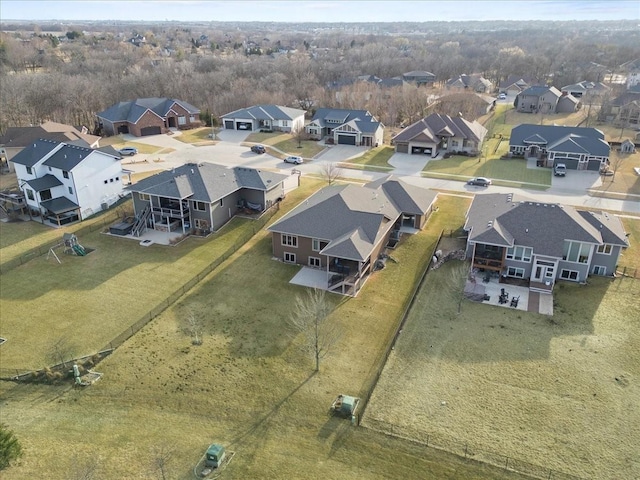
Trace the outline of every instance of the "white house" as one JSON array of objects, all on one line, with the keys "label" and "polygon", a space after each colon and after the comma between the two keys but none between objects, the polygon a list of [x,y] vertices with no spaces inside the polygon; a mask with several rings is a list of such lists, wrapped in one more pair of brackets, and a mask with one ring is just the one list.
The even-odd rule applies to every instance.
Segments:
[{"label": "white house", "polygon": [[61,225],[82,220],[110,206],[123,196],[122,168],[120,156],[102,151],[50,140],[39,139],[21,151],[12,159],[15,169],[19,186],[33,215],[40,216],[43,222],[48,221],[56,225]]},{"label": "white house", "polygon": [[304,121],[305,111],[288,107],[273,105],[256,105],[249,107],[234,111],[221,116],[223,128],[230,130],[243,130],[247,131],[258,130],[268,130],[294,133],[304,128]]}]

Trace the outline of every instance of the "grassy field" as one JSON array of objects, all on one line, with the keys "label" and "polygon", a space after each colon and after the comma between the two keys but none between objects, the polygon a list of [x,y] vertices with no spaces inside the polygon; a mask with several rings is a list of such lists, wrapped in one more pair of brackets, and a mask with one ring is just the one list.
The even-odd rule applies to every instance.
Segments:
[{"label": "grassy field", "polygon": [[[301,147],[298,146],[298,141],[292,134],[277,132],[272,133],[252,132],[246,139],[247,142],[254,143],[260,143],[267,147],[271,146],[287,154],[300,156],[306,159],[312,158],[322,151],[325,147],[321,145],[316,141],[306,140],[301,141]],[[282,155],[270,149],[269,153],[277,157],[282,157]]]},{"label": "grassy field", "polygon": [[371,149],[361,156],[350,160],[346,163],[347,165],[352,164],[362,165],[368,167],[373,167],[394,168],[387,162],[395,152],[394,147],[383,145]]},{"label": "grassy field", "polygon": [[634,269],[640,272],[640,219],[625,218],[621,218],[626,232],[630,235],[628,236],[630,247],[623,252],[619,261],[619,266],[623,267],[625,266],[629,269]]},{"label": "grassy field", "polygon": [[200,128],[185,130],[181,131],[181,134],[175,137],[177,141],[178,140],[185,143],[204,145],[211,145],[216,143],[210,136],[213,130],[209,127],[202,127]]},{"label": "grassy field", "polygon": [[451,262],[438,270],[430,272],[375,391],[363,422],[384,429],[391,423],[395,432],[424,441],[429,434],[432,443],[451,446],[460,452],[466,442],[473,457],[484,458],[491,452],[539,465],[544,468],[588,478],[608,479],[637,478],[640,471],[640,454],[637,447],[640,436],[640,385],[637,380],[640,363],[636,348],[640,341],[640,280],[593,278],[587,286],[561,282],[555,289],[553,318],[464,301],[461,315],[456,313],[456,300],[443,289],[456,262]]},{"label": "grassy field", "polygon": [[[192,479],[192,469],[210,442],[221,442],[237,454],[223,475],[227,478],[322,478],[329,479],[362,478],[373,479],[396,478],[504,479],[518,477],[503,471],[349,425],[348,421],[326,416],[331,399],[339,392],[361,395],[367,389],[386,344],[393,333],[405,300],[442,228],[458,227],[469,200],[445,196],[430,220],[429,230],[408,239],[393,253],[398,263],[388,263],[385,269],[373,275],[357,299],[329,296],[335,308],[329,320],[338,324],[344,334],[337,348],[322,362],[320,374],[312,375],[312,360],[301,352],[301,339],[288,324],[294,297],[304,290],[287,283],[298,268],[271,260],[270,237],[261,231],[234,256],[98,366],[105,377],[87,389],[0,383],[1,418],[20,437],[25,453],[18,465],[2,473],[5,480],[33,477],[46,469],[49,479],[77,478],[95,462],[97,478],[160,478],[155,463],[161,451],[172,453],[165,465],[166,479]],[[170,275],[160,268],[142,272],[135,287],[121,284],[121,295],[111,302],[94,302],[94,311],[125,303],[130,308],[144,297],[145,284],[171,278],[170,283],[178,283],[178,268]],[[192,346],[185,319],[192,313],[203,322],[204,345]],[[67,296],[69,303],[85,294],[76,286]],[[65,323],[64,316],[39,320],[51,324]],[[97,327],[97,316],[87,314],[86,321]],[[120,279],[113,277],[104,282],[120,284]],[[216,242],[206,242],[211,249]]]},{"label": "grassy field", "polygon": [[[100,146],[105,146],[110,145],[117,149],[120,149],[124,147],[135,147],[139,153],[144,154],[152,154],[159,153],[164,150],[169,150],[171,149],[163,149],[159,147],[143,143],[132,141],[125,141],[121,134],[109,137],[104,137],[100,139]],[[169,153],[168,151],[164,151],[163,153]]]}]

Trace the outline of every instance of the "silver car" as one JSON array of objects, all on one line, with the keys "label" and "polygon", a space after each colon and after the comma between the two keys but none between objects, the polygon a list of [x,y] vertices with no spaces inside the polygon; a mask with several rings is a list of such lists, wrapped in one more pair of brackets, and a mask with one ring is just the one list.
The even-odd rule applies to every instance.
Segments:
[{"label": "silver car", "polygon": [[302,157],[298,156],[287,156],[284,160],[285,163],[290,163],[298,165],[303,163],[304,161]]}]

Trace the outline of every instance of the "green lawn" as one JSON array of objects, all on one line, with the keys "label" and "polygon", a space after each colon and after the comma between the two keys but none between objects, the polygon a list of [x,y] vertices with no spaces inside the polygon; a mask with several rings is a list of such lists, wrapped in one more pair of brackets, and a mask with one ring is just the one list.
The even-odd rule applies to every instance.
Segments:
[{"label": "green lawn", "polygon": [[[25,454],[18,465],[2,472],[6,480],[32,477],[45,469],[51,478],[81,478],[72,474],[96,461],[98,478],[158,478],[154,452],[164,449],[172,453],[165,463],[165,478],[193,479],[192,469],[210,442],[222,443],[237,454],[225,472],[225,478],[366,478],[370,479],[401,478],[499,479],[518,478],[502,471],[361,428],[352,428],[348,421],[327,417],[327,408],[337,393],[365,394],[369,387],[408,298],[441,229],[459,228],[470,200],[443,196],[425,231],[411,237],[393,252],[395,260],[371,277],[356,299],[328,296],[334,308],[329,320],[342,330],[342,337],[331,354],[322,360],[320,374],[312,375],[312,358],[301,350],[302,339],[287,322],[295,296],[305,290],[287,282],[299,268],[272,260],[270,235],[262,230],[235,255],[95,368],[104,374],[103,380],[86,389],[0,384],[3,417],[22,442]],[[92,292],[91,310],[84,312],[85,322],[102,331],[107,309],[114,308],[132,318],[149,295],[162,297],[165,283],[175,285],[190,266],[187,260],[201,261],[200,255],[216,256],[216,242],[204,242],[182,257],[165,248],[162,260],[153,252],[146,253],[136,245],[139,258],[130,257],[119,245],[103,245],[113,262],[122,263],[119,274],[104,279],[101,285],[92,285],[93,278],[66,283],[66,302],[83,309],[82,300]],[[49,317],[38,318],[37,337],[53,325],[65,332],[75,314],[68,308],[61,314],[51,306]],[[203,346],[192,346],[184,321],[192,313],[202,322]],[[31,294],[42,296],[45,281],[23,284],[22,301],[28,302]],[[286,200],[296,204],[320,184],[316,183],[290,193]],[[120,292],[106,299],[98,290],[108,283],[119,284]],[[144,255],[154,256],[154,268],[139,269],[135,285],[131,278],[138,263],[149,263]],[[72,339],[82,339],[88,328],[72,334]]]},{"label": "green lawn", "polygon": [[[125,141],[120,134],[116,136],[108,137],[103,137],[100,141],[100,145],[103,146],[111,145],[116,149],[120,149],[124,147],[135,147],[139,153],[144,154],[150,154],[159,153],[163,150],[171,150],[169,149],[163,149],[160,147],[134,141]],[[168,153],[168,151],[164,151],[163,153]],[[135,159],[135,156],[130,158]]]},{"label": "green lawn", "polygon": [[640,218],[636,219],[628,218],[621,218],[626,231],[629,235],[628,239],[630,246],[623,252],[619,262],[619,271],[624,267],[637,271],[640,277]]},{"label": "green lawn", "polygon": [[367,167],[371,167],[394,168],[387,162],[395,152],[393,147],[384,145],[382,146],[376,147],[369,150],[361,156],[350,160],[347,163],[348,165],[353,164],[362,165]]},{"label": "green lawn", "polygon": [[181,134],[175,137],[177,141],[178,140],[185,143],[196,144],[212,144],[215,142],[211,139],[212,129],[209,127],[203,127],[199,128],[186,130],[181,131]]},{"label": "green lawn", "polygon": [[[246,138],[246,142],[264,144],[267,148],[271,146],[289,155],[295,155],[300,156],[306,159],[312,159],[326,147],[319,145],[317,141],[305,140],[299,143],[295,136],[287,133],[275,132],[271,133],[253,132]],[[283,155],[269,148],[269,153],[277,157],[283,157]]]}]

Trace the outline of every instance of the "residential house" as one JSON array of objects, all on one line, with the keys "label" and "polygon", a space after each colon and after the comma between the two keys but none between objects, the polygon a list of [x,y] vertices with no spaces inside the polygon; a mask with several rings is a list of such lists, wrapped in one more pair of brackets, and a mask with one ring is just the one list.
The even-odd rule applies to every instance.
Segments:
[{"label": "residential house", "polygon": [[631,127],[640,125],[640,90],[635,92],[635,87],[609,102],[605,102],[602,106],[599,113],[599,120],[612,124],[618,127]]},{"label": "residential house", "polygon": [[488,130],[477,121],[470,122],[461,117],[454,117],[438,114],[432,114],[407,127],[391,139],[397,153],[426,154],[434,158],[439,154],[447,152],[474,155],[480,153],[482,143]]},{"label": "residential house", "polygon": [[140,98],[132,101],[121,102],[97,114],[98,127],[102,129],[106,135],[116,135],[122,133],[128,133],[135,136],[145,136],[166,133],[172,128],[186,129],[201,126],[199,116],[200,110],[184,101],[168,98]]},{"label": "residential house", "polygon": [[610,146],[604,139],[604,133],[594,128],[586,127],[574,127],[546,125],[522,124],[512,129],[509,142],[509,156],[513,157],[536,158],[539,166],[553,167],[557,163],[564,163],[568,169],[599,171],[609,163]]},{"label": "residential house", "polygon": [[116,154],[110,154],[100,150],[40,138],[14,156],[12,160],[15,167],[18,184],[32,215],[39,216],[43,222],[48,221],[55,225],[60,225],[83,220],[96,213],[106,209],[122,197],[123,191],[121,157]]},{"label": "residential house", "polygon": [[578,211],[569,206],[531,201],[519,201],[511,194],[481,194],[476,195],[466,215],[464,230],[468,232],[466,255],[471,260],[472,270],[499,273],[502,282],[518,279],[527,280],[530,290],[550,294],[557,280],[567,280],[577,282],[585,282],[589,275],[614,276],[621,251],[628,246],[628,239],[619,217],[603,212]]},{"label": "residential house", "polygon": [[627,154],[631,154],[635,153],[635,143],[628,138],[621,142],[619,149],[621,153]]},{"label": "residential house", "polygon": [[231,130],[243,130],[247,131],[260,130],[266,130],[288,132],[297,132],[304,127],[304,116],[306,112],[303,110],[275,105],[256,105],[250,107],[237,110],[226,114],[221,117],[224,128]]},{"label": "residential house", "polygon": [[600,82],[583,81],[578,83],[562,87],[561,92],[564,94],[568,94],[578,99],[591,99],[600,98],[610,92],[610,87]]},{"label": "residential house", "polygon": [[334,144],[341,144],[363,146],[376,146],[383,143],[384,125],[378,121],[371,113],[365,110],[354,110],[321,108],[316,111],[310,123],[304,128],[312,139],[318,140],[328,137]]},{"label": "residential house", "polygon": [[517,95],[532,86],[540,85],[544,83],[532,77],[522,77],[510,75],[507,79],[499,84],[499,93],[503,93],[514,96]]},{"label": "residential house", "polygon": [[272,235],[273,256],[283,261],[322,270],[326,275],[326,287],[328,291],[355,296],[374,269],[375,264],[386,246],[397,242],[402,232],[415,233],[425,225],[437,196],[436,192],[408,184],[392,176],[388,176],[363,186],[355,185],[332,185],[317,192],[268,228]]},{"label": "residential house", "polygon": [[454,117],[460,116],[472,121],[482,116],[487,114],[495,108],[496,102],[496,98],[485,94],[476,93],[471,91],[462,91],[438,97],[430,106],[430,111]]},{"label": "residential house", "polygon": [[413,71],[402,74],[402,79],[406,82],[415,84],[417,86],[433,86],[436,80],[436,75],[430,72],[424,71]]},{"label": "residential house", "polygon": [[48,121],[38,126],[24,127],[8,127],[3,135],[0,136],[0,157],[4,157],[7,162],[6,167],[11,170],[9,161],[19,152],[26,147],[30,145],[35,141],[42,138],[89,148],[95,148],[99,147],[100,136],[90,135],[86,127],[79,127]]},{"label": "residential house", "polygon": [[516,96],[515,103],[517,112],[549,114],[560,113],[569,113],[577,110],[579,103],[578,99],[569,94],[564,94],[554,87],[540,86],[532,86],[523,91]]},{"label": "residential house", "polygon": [[630,61],[625,63],[620,66],[620,70],[626,73],[626,83],[627,89],[640,84],[640,58]]},{"label": "residential house", "polygon": [[224,166],[210,163],[189,163],[144,179],[127,188],[131,193],[136,219],[132,232],[137,237],[148,228],[158,231],[188,233],[193,229],[198,234],[205,235],[220,228],[239,212],[246,208],[259,212],[266,210],[284,197],[284,181],[289,176],[250,168],[240,167],[228,168]]},{"label": "residential house", "polygon": [[445,85],[447,90],[471,91],[479,93],[488,93],[492,91],[493,87],[493,83],[483,77],[479,74],[475,74],[469,75],[463,74],[448,80]]}]

